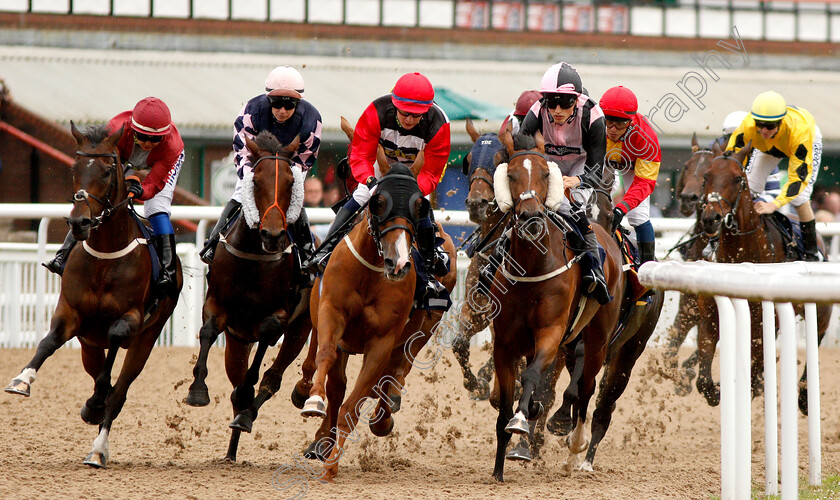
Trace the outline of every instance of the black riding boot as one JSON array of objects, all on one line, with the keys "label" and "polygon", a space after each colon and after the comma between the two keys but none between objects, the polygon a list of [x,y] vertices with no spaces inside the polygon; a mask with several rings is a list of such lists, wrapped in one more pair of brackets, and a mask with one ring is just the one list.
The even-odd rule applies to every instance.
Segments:
[{"label": "black riding boot", "polygon": [[69,231],[66,236],[64,241],[53,259],[47,263],[42,263],[43,266],[50,271],[60,276],[62,275],[67,258],[75,245],[76,241],[72,234],[72,231]]},{"label": "black riding boot", "polygon": [[816,262],[821,260],[817,244],[817,237],[815,225],[815,219],[807,222],[801,222],[800,224],[804,247],[804,261],[812,261]]},{"label": "black riding boot", "polygon": [[597,239],[588,220],[583,216],[576,218],[576,224],[581,232],[585,242],[586,250],[590,259],[589,271],[585,272],[582,279],[585,295],[595,298],[602,305],[608,303],[612,298],[609,293],[599,252]]},{"label": "black riding boot", "polygon": [[436,225],[430,222],[427,227],[423,227],[425,222],[421,221],[417,230],[417,242],[420,253],[424,261],[426,271],[431,275],[439,277],[445,276],[448,272],[448,266],[449,256],[444,252],[438,251],[435,244],[437,229]]},{"label": "black riding boot", "polygon": [[158,250],[161,268],[159,276],[156,284],[158,295],[167,295],[173,297],[177,295],[177,280],[176,251],[175,234],[167,234],[163,235],[154,235],[156,249]]},{"label": "black riding boot", "polygon": [[510,246],[510,239],[507,231],[504,231],[500,237],[496,240],[492,249],[487,258],[487,263],[480,266],[477,287],[480,292],[489,296],[490,290],[497,270],[503,258],[505,252],[509,250]]},{"label": "black riding boot", "polygon": [[307,215],[306,210],[302,209],[299,217],[289,228],[292,234],[292,238],[298,251],[300,262],[300,275],[297,277],[300,288],[306,288],[312,286],[315,277],[303,267],[303,263],[307,262],[312,256],[315,250],[314,243]]},{"label": "black riding boot", "polygon": [[655,261],[655,242],[639,242],[640,264],[650,261]]},{"label": "black riding boot", "polygon": [[212,262],[214,257],[214,253],[220,239],[221,232],[227,225],[230,220],[239,210],[241,205],[238,201],[231,199],[224,208],[216,224],[211,231],[209,236],[205,243],[203,248],[199,253],[201,260],[209,266]]},{"label": "black riding boot", "polygon": [[338,211],[325,239],[320,248],[308,261],[303,263],[303,267],[311,274],[323,273],[326,266],[328,258],[332,251],[341,239],[349,232],[352,227],[351,220],[356,212],[344,206]]}]

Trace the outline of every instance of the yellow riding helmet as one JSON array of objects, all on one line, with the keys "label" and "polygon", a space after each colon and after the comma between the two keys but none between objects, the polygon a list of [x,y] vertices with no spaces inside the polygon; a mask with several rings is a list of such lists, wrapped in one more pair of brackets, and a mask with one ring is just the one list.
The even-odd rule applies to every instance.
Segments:
[{"label": "yellow riding helmet", "polygon": [[756,97],[752,105],[751,114],[754,119],[762,121],[776,121],[780,120],[785,116],[787,109],[786,103],[783,97],[775,91],[768,91],[760,94]]}]

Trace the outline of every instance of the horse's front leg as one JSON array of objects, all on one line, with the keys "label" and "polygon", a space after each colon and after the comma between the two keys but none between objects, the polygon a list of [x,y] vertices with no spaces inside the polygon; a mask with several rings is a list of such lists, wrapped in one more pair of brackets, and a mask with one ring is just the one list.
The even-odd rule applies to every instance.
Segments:
[{"label": "horse's front leg", "polygon": [[146,329],[141,336],[127,351],[120,374],[113,388],[106,398],[105,411],[105,419],[99,427],[99,433],[93,444],[93,448],[86,458],[83,463],[96,468],[106,467],[109,456],[108,442],[110,430],[113,422],[120,413],[124,405],[128,389],[143,369],[160,332],[161,324],[156,330],[152,327]]},{"label": "horse's front leg", "polygon": [[664,353],[664,360],[667,371],[673,374],[676,395],[684,396],[691,392],[691,382],[696,375],[693,371],[693,364],[683,365],[683,372],[679,368],[679,350],[692,327],[699,324],[700,319],[698,313],[698,295],[687,293],[681,293],[677,313],[670,331],[670,337]]},{"label": "horse's front leg", "polygon": [[194,380],[190,386],[186,401],[188,405],[196,407],[207,406],[210,401],[208,388],[206,384],[206,378],[208,374],[207,363],[210,348],[216,340],[219,334],[227,328],[227,322],[226,315],[217,313],[221,310],[216,306],[213,299],[209,298],[205,304],[204,311],[205,321],[199,333],[200,347],[197,361],[193,370]]},{"label": "horse's front leg", "polygon": [[452,347],[453,352],[462,370],[464,378],[464,387],[469,391],[472,398],[478,400],[488,399],[490,389],[488,380],[476,377],[470,365],[470,340],[478,332],[484,329],[489,323],[488,306],[492,305],[487,296],[479,291],[476,286],[477,282],[478,268],[477,262],[481,258],[476,256],[470,266],[466,278],[467,288],[465,292],[466,298],[461,308],[459,315],[458,335]]},{"label": "horse's front leg", "polygon": [[582,375],[584,363],[585,347],[579,336],[566,347],[567,350],[573,350],[572,356],[564,356],[566,360],[565,366],[570,376],[570,380],[568,385],[563,394],[562,402],[560,407],[547,422],[546,427],[550,433],[559,436],[566,436],[571,432],[574,426],[574,421],[572,417],[572,410],[573,406],[578,400],[578,383]]},{"label": "horse's front leg", "polygon": [[316,370],[310,392],[310,396],[305,403],[301,413],[304,417],[326,417],[326,405],[324,399],[326,395],[326,377],[337,358],[337,347],[346,327],[346,320],[345,311],[341,310],[332,303],[322,299],[320,309],[318,313],[318,349],[316,357]]},{"label": "horse's front leg", "polygon": [[52,319],[49,332],[39,343],[35,354],[19,375],[13,378],[5,389],[6,393],[22,395],[29,398],[31,384],[35,381],[37,372],[45,361],[49,357],[59,348],[77,333],[79,326],[79,315],[67,303],[62,296],[57,307],[56,312]]},{"label": "horse's front leg", "polygon": [[325,461],[331,453],[337,438],[335,433],[339,410],[344,399],[347,381],[346,367],[349,356],[346,352],[340,352],[327,377],[326,390],[328,400],[327,411],[327,418],[322,419],[322,424],[316,432],[315,438],[305,451],[305,457]]},{"label": "horse's front leg", "polygon": [[137,309],[133,309],[111,325],[107,334],[108,346],[108,352],[101,370],[95,380],[94,393],[86,402],[80,413],[83,421],[92,425],[102,424],[106,417],[106,399],[111,391],[111,374],[116,357],[120,347],[131,337],[137,334],[141,325],[142,317],[141,312]]},{"label": "horse's front leg", "polygon": [[302,409],[312,387],[314,374],[316,370],[315,361],[318,347],[317,336],[317,331],[313,325],[311,333],[309,335],[309,346],[306,357],[302,364],[301,371],[301,377],[295,385],[291,395],[291,401],[296,408]]},{"label": "horse's front leg", "polygon": [[715,300],[710,297],[700,297],[699,301],[701,314],[704,320],[700,322],[698,333],[698,375],[696,383],[697,389],[704,397],[710,406],[717,406],[720,402],[720,386],[712,380],[712,364],[719,336],[719,327],[717,318],[708,316],[711,312],[710,303]]},{"label": "horse's front leg", "polygon": [[359,403],[362,399],[367,397],[383,375],[393,349],[395,337],[399,334],[399,330],[394,330],[381,337],[369,340],[366,348],[362,367],[353,390],[344,403],[340,406],[337,416],[337,421],[334,427],[336,434],[336,441],[331,452],[324,465],[325,472],[323,479],[331,482],[337,473],[339,461],[347,438],[355,442],[359,440],[359,434],[356,430],[356,425],[360,417],[359,413]]},{"label": "horse's front leg", "polygon": [[[552,325],[551,327],[534,330],[535,346],[535,355],[525,370],[523,370],[520,377],[522,389],[522,393],[514,416],[506,427],[507,431],[519,434],[529,434],[528,420],[537,420],[544,409],[542,402],[538,401],[533,398],[534,393],[546,369],[554,362],[563,333],[562,329]],[[559,321],[558,324],[564,325],[566,321]]]},{"label": "horse's front leg", "polygon": [[[234,389],[231,393],[230,398],[234,417],[240,413],[244,408],[236,405],[240,401],[236,396],[236,388],[242,385],[245,379],[248,366],[248,360],[252,344],[239,341],[235,337],[228,335],[226,339],[225,352],[225,368],[228,379]],[[231,437],[225,459],[231,461],[235,461],[241,430],[233,428],[231,432]]]},{"label": "horse's front leg", "polygon": [[507,424],[513,416],[513,405],[515,382],[515,372],[520,355],[508,346],[501,346],[497,342],[494,346],[493,358],[496,369],[496,377],[499,387],[499,413],[497,418],[496,427],[497,446],[494,465],[493,477],[499,482],[504,482],[504,473],[505,453],[512,434],[505,429]]}]

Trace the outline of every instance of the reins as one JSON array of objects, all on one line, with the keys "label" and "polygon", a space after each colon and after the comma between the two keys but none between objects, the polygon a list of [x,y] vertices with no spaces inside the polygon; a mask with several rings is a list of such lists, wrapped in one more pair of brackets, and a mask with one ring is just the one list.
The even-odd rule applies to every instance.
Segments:
[{"label": "reins", "polygon": [[283,228],[287,229],[287,218],[286,214],[280,206],[279,203],[279,161],[282,160],[289,162],[287,157],[273,155],[275,156],[268,156],[260,158],[254,165],[254,169],[262,161],[268,159],[275,159],[275,179],[274,200],[273,204],[266,209],[260,221],[260,230],[268,214],[273,208],[280,212],[283,223]]},{"label": "reins", "polygon": [[[753,229],[745,232],[741,232],[736,217],[743,193],[747,188],[747,184],[746,179],[743,175],[738,177],[739,189],[733,204],[717,192],[712,192],[705,195],[704,204],[711,203],[717,203],[722,213],[724,212],[722,202],[725,202],[731,209],[723,215],[723,226],[730,231],[736,236],[745,236],[755,233],[761,226],[761,221],[759,220]],[[738,164],[742,170],[742,164],[735,159],[725,155],[712,159],[714,161],[721,159],[732,161]]]}]

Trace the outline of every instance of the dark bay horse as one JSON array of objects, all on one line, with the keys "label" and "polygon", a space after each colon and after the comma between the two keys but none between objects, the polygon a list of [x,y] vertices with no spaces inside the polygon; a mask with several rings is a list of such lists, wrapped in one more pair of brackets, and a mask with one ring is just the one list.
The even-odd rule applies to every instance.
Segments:
[{"label": "dark bay horse", "polygon": [[496,133],[480,134],[469,118],[466,123],[467,132],[474,143],[469,154],[464,158],[463,173],[468,176],[468,193],[466,205],[471,220],[479,225],[475,246],[484,242],[484,248],[476,248],[466,275],[464,289],[465,298],[459,314],[459,333],[452,349],[464,375],[464,385],[474,399],[483,400],[489,397],[491,380],[493,375],[492,358],[475,375],[470,366],[470,339],[476,334],[489,326],[492,332],[491,314],[494,308],[486,292],[477,287],[480,267],[487,264],[488,254],[504,230],[500,225],[503,215],[496,204],[493,189],[493,175],[495,171],[495,156],[503,147]]},{"label": "dark bay horse", "polygon": [[[431,207],[420,191],[411,167],[398,163],[386,168],[387,161],[380,159],[379,164],[384,173],[369,203],[366,216],[336,247],[312,297],[310,308],[313,327],[313,338],[317,338],[316,370],[310,391],[301,413],[305,416],[325,417],[306,456],[325,460],[323,480],[333,481],[347,440],[356,441],[358,436],[354,429],[360,420],[368,424],[375,435],[388,435],[395,424],[391,412],[398,410],[405,377],[415,363],[416,356],[432,335],[442,315],[441,311],[432,312],[413,309],[416,277],[412,269],[410,252],[418,221],[427,215]],[[354,388],[346,398],[346,362],[351,353],[364,353],[364,358]],[[439,228],[452,263],[451,271],[440,281],[450,290],[454,287],[456,276],[454,247],[450,237]],[[366,416],[372,408],[374,417]]]},{"label": "dark bay horse", "polygon": [[[716,143],[713,147],[714,158],[704,174],[704,207],[702,213],[703,230],[710,237],[716,236],[720,239],[715,261],[723,263],[753,262],[760,263],[784,262],[786,258],[785,245],[782,235],[775,225],[768,222],[767,216],[761,216],[755,211],[743,163],[751,148],[749,144],[737,153],[723,152]],[[712,381],[711,367],[719,332],[715,311],[711,308],[714,298],[701,295],[699,302],[701,320],[698,336],[699,371],[696,384],[699,391],[713,407],[720,403],[719,385]],[[762,322],[761,303],[750,302],[752,334],[752,385],[753,395],[760,393],[763,387]],[[822,341],[830,318],[831,304],[817,304],[818,337]],[[804,372],[800,383],[799,406],[801,411],[807,414],[807,392]]]},{"label": "dark bay horse", "polygon": [[[109,135],[106,127],[90,127],[83,135],[71,121],[71,131],[77,142],[76,157],[71,168],[73,183],[73,206],[68,221],[75,239],[80,242],[68,256],[57,306],[48,333],[39,344],[33,358],[7,388],[6,392],[29,396],[31,384],[44,361],[72,337],[80,339],[82,361],[85,371],[95,379],[94,393],[82,407],[81,418],[86,423],[99,426],[99,433],[84,463],[96,468],[106,467],[109,457],[109,435],[112,424],[122,409],[129,386],[141,372],[164,325],[176,306],[178,295],[155,298],[151,286],[152,262],[146,239],[128,209],[129,198],[123,170],[116,145],[123,133],[121,129]],[[126,356],[115,385],[111,386],[111,373],[119,348],[126,348]],[[177,291],[183,284],[180,262],[177,261]]]},{"label": "dark bay horse", "polygon": [[[585,426],[589,401],[595,390],[595,377],[605,361],[610,333],[614,331],[619,319],[620,301],[614,300],[603,306],[588,299],[579,311],[577,306],[582,300],[579,265],[562,228],[563,221],[548,213],[546,207],[555,207],[563,196],[562,177],[557,166],[546,161],[543,138],[538,134],[536,138],[505,133],[502,139],[509,163],[497,166],[494,182],[496,198],[499,206],[513,211],[515,221],[510,248],[498,270],[490,292],[499,302],[500,308],[493,320],[495,328],[494,359],[500,390],[499,415],[496,425],[497,447],[493,477],[503,482],[505,452],[512,433],[526,434],[530,431],[529,420],[536,420],[543,410],[541,403],[534,398],[536,388],[546,370],[563,352],[559,348],[581,335],[586,346],[579,386],[578,398],[574,406],[575,428],[567,440],[570,452],[569,467],[577,466],[579,453],[587,449]],[[599,241],[606,251],[604,267],[610,293],[616,297],[624,285],[619,249],[610,236],[599,226],[593,226]],[[522,394],[515,411],[512,407],[517,366],[522,355],[526,357],[527,365],[521,376]]]},{"label": "dark bay horse", "polygon": [[[302,350],[311,327],[308,308],[311,289],[298,290],[295,283],[295,263],[287,227],[296,220],[302,209],[304,176],[299,167],[292,165],[292,157],[299,146],[299,138],[283,147],[270,132],[263,131],[254,140],[246,139],[246,145],[255,158],[253,172],[245,174],[246,189],[243,198],[243,214],[222,239],[208,274],[208,288],[203,309],[204,323],[200,331],[200,349],[187,399],[190,406],[206,406],[210,400],[206,382],[208,352],[220,333],[226,332],[225,365],[228,378],[234,389],[230,397],[235,418],[230,424],[232,431],[226,458],[235,461],[241,431],[250,432],[261,406],[279,390],[284,372]],[[272,365],[265,373],[255,398],[254,388],[259,379],[261,365],[268,348],[276,344],[282,336],[284,340]],[[255,343],[256,351],[249,367],[249,355]]]}]

